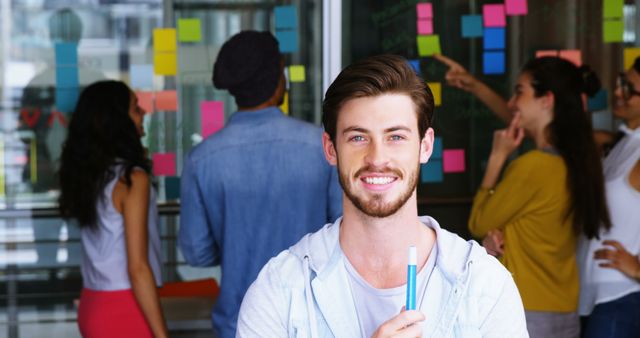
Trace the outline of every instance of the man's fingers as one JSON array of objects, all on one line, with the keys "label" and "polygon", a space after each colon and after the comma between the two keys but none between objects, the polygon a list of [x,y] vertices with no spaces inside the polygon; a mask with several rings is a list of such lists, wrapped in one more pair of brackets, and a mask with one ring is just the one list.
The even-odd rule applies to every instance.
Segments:
[{"label": "man's fingers", "polygon": [[439,61],[443,63],[449,67],[452,68],[464,69],[462,66],[455,61],[441,54],[434,54],[433,57]]},{"label": "man's fingers", "polygon": [[599,249],[594,252],[594,257],[595,259],[599,259],[614,260],[616,255],[616,252],[612,250],[606,249]]},{"label": "man's fingers", "polygon": [[622,251],[626,251],[626,250],[623,245],[619,242],[615,240],[605,240],[604,239],[603,244],[606,245],[612,246],[618,250]]}]

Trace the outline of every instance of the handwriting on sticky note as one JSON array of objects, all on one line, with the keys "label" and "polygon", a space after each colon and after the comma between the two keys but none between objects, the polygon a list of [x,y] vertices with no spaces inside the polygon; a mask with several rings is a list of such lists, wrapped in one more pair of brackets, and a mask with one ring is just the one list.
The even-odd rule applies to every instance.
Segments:
[{"label": "handwriting on sticky note", "polygon": [[153,167],[153,172],[155,176],[176,176],[176,157],[175,153],[156,153],[152,155]]},{"label": "handwriting on sticky note", "polygon": [[210,135],[215,133],[224,127],[224,103],[221,101],[202,101],[200,106],[201,114],[201,120],[202,136],[205,138]]},{"label": "handwriting on sticky note", "polygon": [[459,173],[465,171],[465,153],[464,149],[447,149],[443,151],[443,171],[446,173]]}]

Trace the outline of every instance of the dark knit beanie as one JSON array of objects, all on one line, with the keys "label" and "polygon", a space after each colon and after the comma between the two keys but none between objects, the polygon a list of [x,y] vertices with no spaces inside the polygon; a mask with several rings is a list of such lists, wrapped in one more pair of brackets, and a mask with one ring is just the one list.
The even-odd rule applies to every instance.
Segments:
[{"label": "dark knit beanie", "polygon": [[279,50],[278,42],[270,32],[244,31],[235,35],[225,42],[219,52],[214,68],[212,80],[215,87],[219,89],[226,89],[235,97],[236,103],[239,107],[252,107],[264,103],[275,93],[281,74],[280,64],[281,56]]}]

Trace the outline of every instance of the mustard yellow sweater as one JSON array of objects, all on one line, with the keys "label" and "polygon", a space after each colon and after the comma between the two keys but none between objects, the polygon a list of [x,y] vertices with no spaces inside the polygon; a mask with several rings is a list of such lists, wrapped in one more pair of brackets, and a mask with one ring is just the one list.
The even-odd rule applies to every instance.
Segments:
[{"label": "mustard yellow sweater", "polygon": [[507,168],[500,183],[495,187],[493,195],[486,189],[480,189],[475,197],[469,222],[469,229],[473,235],[482,238],[492,229],[502,229],[505,237],[505,251],[501,261],[512,274],[521,295],[525,309],[532,311],[567,312],[576,311],[578,303],[579,281],[575,254],[577,238],[572,228],[572,217],[565,217],[571,200],[567,184],[567,170],[563,159],[559,156],[534,149],[513,161]]}]

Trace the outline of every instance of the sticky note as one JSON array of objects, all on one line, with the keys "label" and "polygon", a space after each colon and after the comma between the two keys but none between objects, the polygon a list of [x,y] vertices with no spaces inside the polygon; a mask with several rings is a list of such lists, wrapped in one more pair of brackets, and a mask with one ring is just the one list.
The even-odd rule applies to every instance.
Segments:
[{"label": "sticky note", "polygon": [[137,97],[138,101],[138,105],[147,113],[153,113],[154,111],[153,98],[153,92],[143,91],[136,91],[135,93]]},{"label": "sticky note", "polygon": [[54,47],[55,49],[55,62],[57,66],[70,65],[78,65],[78,47],[77,43],[61,42],[57,42]]},{"label": "sticky note", "polygon": [[441,104],[441,95],[442,91],[441,87],[441,83],[437,82],[428,82],[427,84],[431,90],[434,100],[434,105],[436,106],[440,106]]},{"label": "sticky note", "polygon": [[281,31],[276,31],[275,35],[277,40],[278,40],[281,53],[293,53],[298,51],[298,35],[296,31],[292,30],[279,30]]},{"label": "sticky note", "polygon": [[459,173],[465,171],[465,153],[464,149],[448,149],[443,151],[443,169],[444,173]]},{"label": "sticky note", "polygon": [[152,155],[153,167],[153,172],[155,176],[176,176],[176,157],[175,153],[155,153]]},{"label": "sticky note", "polygon": [[434,140],[433,151],[431,157],[431,159],[442,159],[443,153],[443,142],[442,137],[435,137]]},{"label": "sticky note", "polygon": [[433,17],[432,3],[418,3],[416,6],[416,11],[418,20],[419,19],[432,19]]},{"label": "sticky note", "polygon": [[154,53],[154,70],[155,74],[160,75],[177,75],[177,58],[175,53]]},{"label": "sticky note", "polygon": [[504,74],[505,70],[505,55],[503,51],[493,51],[489,52],[483,52],[483,73],[488,75],[495,74]]},{"label": "sticky note", "polygon": [[636,59],[636,58],[640,57],[640,47],[636,47],[632,48],[625,48],[623,52],[624,58],[624,70],[626,70],[630,69],[633,65]]},{"label": "sticky note", "polygon": [[79,72],[77,66],[57,66],[56,69],[56,86],[59,88],[79,88]]},{"label": "sticky note", "polygon": [[622,19],[623,15],[624,0],[603,0],[603,18],[609,19],[613,18],[618,19]]},{"label": "sticky note", "polygon": [[489,4],[483,6],[483,11],[484,27],[505,27],[506,25],[505,7],[501,4]]},{"label": "sticky note", "polygon": [[433,23],[432,19],[419,19],[417,22],[417,34],[424,35],[434,34],[433,33]]},{"label": "sticky note", "polygon": [[153,45],[155,53],[162,52],[176,52],[177,47],[176,34],[176,29],[172,28],[157,28],[153,30]]},{"label": "sticky note", "polygon": [[196,42],[201,41],[201,23],[200,19],[196,18],[184,18],[178,20],[178,35],[179,41],[184,42]]},{"label": "sticky note", "polygon": [[500,49],[505,49],[506,41],[506,36],[505,28],[493,28],[489,27],[484,29],[484,33],[483,44],[485,50]]},{"label": "sticky note", "polygon": [[421,73],[420,64],[420,60],[414,59],[408,61],[409,64],[416,73],[418,75],[422,74]]},{"label": "sticky note", "polygon": [[202,136],[205,138],[223,128],[224,124],[224,105],[222,101],[202,101],[200,106],[201,112],[201,120]]},{"label": "sticky note", "polygon": [[608,94],[606,90],[604,89],[600,89],[593,97],[589,97],[587,100],[587,110],[590,111],[594,111],[603,110],[607,109],[608,105]]},{"label": "sticky note", "polygon": [[421,164],[421,172],[420,174],[422,183],[435,183],[443,181],[443,165],[441,159],[431,159],[425,164]]},{"label": "sticky note", "polygon": [[441,52],[440,44],[439,35],[421,35],[417,36],[418,52],[419,56],[430,56],[434,54],[440,54]]},{"label": "sticky note", "polygon": [[153,65],[149,64],[130,64],[130,83],[132,88],[137,89],[149,89],[153,88]]},{"label": "sticky note", "polygon": [[506,15],[512,16],[521,15],[526,15],[528,11],[528,9],[527,0],[505,0],[505,11]]},{"label": "sticky note", "polygon": [[582,65],[582,58],[581,51],[579,50],[560,50],[559,55],[559,57],[567,60],[579,67]]},{"label": "sticky note", "polygon": [[55,93],[55,106],[58,111],[66,113],[70,113],[74,111],[79,95],[79,88],[56,88]]},{"label": "sticky note", "polygon": [[624,25],[622,20],[604,20],[603,23],[603,39],[605,43],[619,42],[623,42]]},{"label": "sticky note", "polygon": [[289,67],[289,78],[290,82],[304,82],[306,78],[305,73],[305,66],[303,65],[292,65],[290,66]]},{"label": "sticky note", "polygon": [[537,58],[544,57],[558,57],[559,53],[559,51],[557,50],[538,50],[540,51],[536,51],[535,57]]},{"label": "sticky note", "polygon": [[285,91],[282,103],[279,107],[282,112],[286,115],[289,115],[289,96],[288,91]]},{"label": "sticky note", "polygon": [[295,6],[290,5],[288,6],[276,6],[274,9],[275,22],[275,26],[276,30],[283,29],[297,29],[297,10]]},{"label": "sticky note", "polygon": [[177,102],[177,90],[165,90],[163,91],[158,91],[155,96],[155,107],[157,111],[177,111],[178,106]]},{"label": "sticky note", "polygon": [[462,36],[466,38],[483,37],[482,15],[464,15],[461,20],[462,28]]},{"label": "sticky note", "polygon": [[180,177],[172,176],[168,176],[170,177],[165,177],[165,199],[168,200],[175,200],[180,198]]}]

